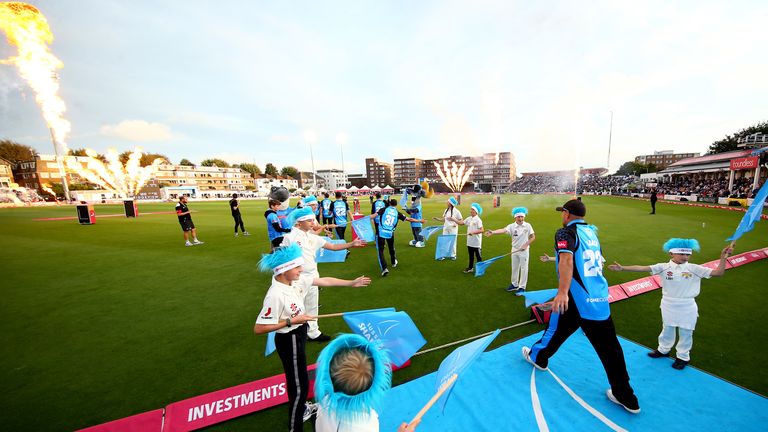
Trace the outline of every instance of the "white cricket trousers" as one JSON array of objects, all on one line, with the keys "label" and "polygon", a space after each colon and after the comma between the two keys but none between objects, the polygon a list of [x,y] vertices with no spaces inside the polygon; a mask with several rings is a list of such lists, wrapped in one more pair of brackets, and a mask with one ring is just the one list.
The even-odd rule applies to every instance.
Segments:
[{"label": "white cricket trousers", "polygon": [[529,256],[529,249],[511,254],[511,283],[520,288],[525,288],[527,283],[528,276]]},{"label": "white cricket trousers", "polygon": [[[304,307],[305,305],[307,315],[317,316],[319,313],[319,287],[314,285],[309,287],[304,298]],[[308,331],[307,333],[308,337],[314,339],[321,335],[321,331],[319,330],[318,319],[313,321],[308,321]],[[315,278],[319,278],[319,273],[315,271],[311,274]]]},{"label": "white cricket trousers", "polygon": [[670,326],[664,326],[659,336],[658,340],[659,342],[658,351],[664,354],[669,353],[675,344],[676,334],[676,329],[679,337],[676,347],[676,357],[685,361],[690,361],[690,352],[693,342],[693,330]]}]

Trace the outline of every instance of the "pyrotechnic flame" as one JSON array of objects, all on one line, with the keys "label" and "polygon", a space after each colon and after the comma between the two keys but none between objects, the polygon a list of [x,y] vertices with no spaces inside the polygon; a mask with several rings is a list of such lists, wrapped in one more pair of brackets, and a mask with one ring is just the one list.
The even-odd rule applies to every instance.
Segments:
[{"label": "pyrotechnic flame", "polygon": [[9,44],[18,48],[18,55],[4,60],[0,60],[1,63],[12,64],[18,68],[20,74],[29,84],[36,94],[36,101],[41,107],[44,118],[53,132],[55,141],[61,144],[63,154],[67,153],[66,139],[70,131],[70,122],[63,117],[66,107],[63,101],[58,95],[59,86],[57,70],[63,68],[63,63],[50,52],[48,46],[53,40],[53,36],[43,15],[34,7],[28,4],[17,2],[0,3],[0,28],[6,33]]},{"label": "pyrotechnic flame", "polygon": [[[18,69],[20,74],[29,84],[36,94],[36,101],[40,105],[44,118],[51,129],[55,145],[59,144],[60,154],[65,155],[69,152],[66,140],[71,128],[69,121],[64,118],[66,107],[63,100],[58,96],[59,86],[57,70],[63,68],[63,63],[51,53],[48,47],[53,41],[53,36],[46,20],[39,10],[29,4],[18,2],[0,3],[0,28],[6,33],[9,44],[18,48],[18,55],[5,60],[0,60],[4,64],[14,64]],[[157,170],[163,159],[156,159],[151,166],[143,167],[139,166],[142,152],[138,147],[130,156],[125,166],[120,163],[118,154],[114,149],[108,152],[106,165],[97,158],[97,153],[89,149],[85,150],[88,158],[84,165],[75,156],[66,156],[62,158],[66,167],[88,181],[105,189],[112,190],[126,197],[133,197]],[[44,186],[43,190],[53,193]]]},{"label": "pyrotechnic flame", "polygon": [[50,194],[54,197],[55,200],[56,196],[55,192],[51,189],[51,185],[48,183],[46,183],[41,185],[42,190]]},{"label": "pyrotechnic flame", "polygon": [[436,168],[438,174],[445,185],[454,192],[460,192],[469,179],[475,167],[471,167],[465,171],[465,163],[458,166],[453,161],[450,170],[447,161],[443,159],[443,169],[441,169],[440,164],[436,162],[433,162]]}]

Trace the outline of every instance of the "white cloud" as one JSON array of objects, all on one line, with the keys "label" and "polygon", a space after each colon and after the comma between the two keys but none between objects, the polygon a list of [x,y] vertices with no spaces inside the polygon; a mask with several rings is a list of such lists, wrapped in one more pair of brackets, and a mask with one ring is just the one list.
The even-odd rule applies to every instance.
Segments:
[{"label": "white cloud", "polygon": [[147,142],[154,142],[169,141],[175,138],[171,131],[170,127],[164,124],[155,122],[149,122],[142,120],[125,120],[115,125],[106,125],[101,127],[100,131],[103,135],[130,141]]}]

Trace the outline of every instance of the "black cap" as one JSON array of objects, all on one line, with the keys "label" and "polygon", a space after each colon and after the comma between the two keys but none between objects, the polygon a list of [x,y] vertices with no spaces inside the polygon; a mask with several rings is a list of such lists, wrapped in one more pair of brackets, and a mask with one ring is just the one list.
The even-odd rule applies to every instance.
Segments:
[{"label": "black cap", "polygon": [[555,209],[557,211],[567,211],[571,214],[575,216],[580,216],[582,217],[586,215],[586,208],[582,201],[577,199],[573,199],[568,201],[562,206]]}]

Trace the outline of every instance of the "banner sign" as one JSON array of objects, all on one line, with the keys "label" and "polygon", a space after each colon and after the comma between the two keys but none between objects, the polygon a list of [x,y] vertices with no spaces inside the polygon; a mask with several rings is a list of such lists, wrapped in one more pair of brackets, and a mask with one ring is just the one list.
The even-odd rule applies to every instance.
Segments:
[{"label": "banner sign", "polygon": [[641,294],[660,288],[660,285],[657,277],[653,276],[643,278],[621,284],[619,285],[624,291],[628,297],[635,296]]},{"label": "banner sign", "polygon": [[623,300],[628,298],[627,294],[624,292],[620,285],[616,285],[609,287],[609,304],[617,301]]},{"label": "banner sign", "polygon": [[759,164],[759,157],[755,156],[756,157],[749,157],[732,159],[730,162],[730,170],[735,171],[740,170],[751,169],[755,169]]},{"label": "banner sign", "polygon": [[733,267],[737,267],[746,264],[765,258],[765,254],[760,251],[751,251],[729,257],[727,258],[727,262]]},{"label": "banner sign", "polygon": [[[170,404],[166,407],[164,432],[192,431],[281,404],[287,403],[288,397],[284,374],[274,376],[195,397]],[[315,365],[310,365],[308,369],[310,377],[309,398],[313,396]]]},{"label": "banner sign", "polygon": [[80,432],[161,432],[163,428],[163,409],[158,409],[113,421],[84,429],[80,430]]}]

